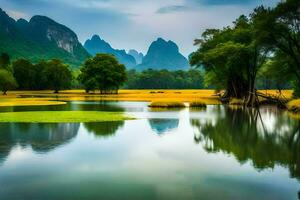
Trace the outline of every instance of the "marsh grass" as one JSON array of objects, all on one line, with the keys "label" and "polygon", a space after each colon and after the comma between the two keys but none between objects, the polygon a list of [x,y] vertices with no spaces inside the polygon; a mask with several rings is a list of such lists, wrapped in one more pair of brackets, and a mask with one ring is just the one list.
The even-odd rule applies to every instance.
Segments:
[{"label": "marsh grass", "polygon": [[156,102],[151,102],[149,105],[149,107],[154,108],[182,108],[186,107],[184,103],[182,102],[170,102],[162,101],[158,101]]},{"label": "marsh grass", "polygon": [[193,101],[195,102],[191,102],[189,105],[189,107],[194,108],[206,108],[207,106],[207,104],[203,101]]},{"label": "marsh grass", "polygon": [[116,112],[84,111],[35,111],[31,112],[10,112],[0,113],[0,123],[14,122],[25,123],[70,123],[91,122],[95,122],[116,121],[121,121],[125,120],[134,119],[133,117],[127,116],[122,113]]},{"label": "marsh grass", "polygon": [[292,112],[293,113],[300,114],[300,99],[296,99],[294,100],[293,100],[287,103],[287,107],[288,111]]},{"label": "marsh grass", "polygon": [[[14,106],[23,105],[21,106],[30,105],[47,105],[62,104],[63,102],[74,101],[146,101],[151,102],[156,101],[179,102],[192,102],[200,100],[205,102],[207,106],[208,105],[216,105],[221,104],[219,97],[214,95],[216,91],[212,90],[120,90],[118,94],[105,94],[101,95],[99,92],[86,94],[83,90],[67,90],[61,91],[57,94],[54,94],[53,91],[49,91],[16,91],[8,92],[7,96],[0,95],[0,106]],[[292,97],[292,90],[285,90],[281,93],[288,99]],[[277,95],[277,90],[265,90],[260,92]],[[25,99],[35,99],[31,102]],[[31,97],[29,98],[19,98],[21,97]],[[13,99],[15,100],[8,100]]]},{"label": "marsh grass", "polygon": [[2,97],[1,99],[0,97],[0,107],[9,106],[39,106],[56,105],[62,105],[67,103],[63,101],[57,101],[57,99],[52,97],[52,98],[15,98],[9,97],[11,98],[6,98]]}]

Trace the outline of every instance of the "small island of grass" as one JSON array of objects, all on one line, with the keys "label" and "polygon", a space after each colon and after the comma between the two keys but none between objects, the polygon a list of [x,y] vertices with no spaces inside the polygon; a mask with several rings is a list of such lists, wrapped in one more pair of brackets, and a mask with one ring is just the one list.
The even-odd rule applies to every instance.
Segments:
[{"label": "small island of grass", "polygon": [[35,111],[31,112],[10,112],[0,113],[0,123],[16,122],[21,123],[68,123],[91,122],[95,122],[116,121],[120,121],[134,119],[133,117],[127,116],[123,113],[115,112],[110,112],[90,111]]},{"label": "small island of grass", "polygon": [[149,107],[154,108],[184,108],[185,106],[186,105],[182,102],[172,102],[162,101],[158,101],[156,102],[151,102],[149,106]]}]

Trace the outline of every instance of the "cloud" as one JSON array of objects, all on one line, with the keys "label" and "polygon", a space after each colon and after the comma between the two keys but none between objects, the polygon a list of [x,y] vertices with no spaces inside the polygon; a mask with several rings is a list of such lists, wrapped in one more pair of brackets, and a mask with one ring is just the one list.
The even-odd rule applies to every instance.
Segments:
[{"label": "cloud", "polygon": [[[258,1],[256,0],[192,0],[195,3],[203,5],[243,5],[247,4]],[[191,1],[191,0],[187,0],[190,1]]]},{"label": "cloud", "polygon": [[25,13],[13,10],[6,10],[6,12],[8,15],[16,20],[17,20],[21,18],[25,19],[29,19],[29,16]]},{"label": "cloud", "polygon": [[168,6],[160,8],[155,12],[161,14],[176,12],[179,12],[187,10],[188,8],[187,6],[175,5],[171,5],[173,6]]}]

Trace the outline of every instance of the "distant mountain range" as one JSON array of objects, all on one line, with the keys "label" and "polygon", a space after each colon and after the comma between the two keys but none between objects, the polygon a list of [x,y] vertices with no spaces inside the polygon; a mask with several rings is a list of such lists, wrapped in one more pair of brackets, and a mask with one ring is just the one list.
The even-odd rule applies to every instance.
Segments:
[{"label": "distant mountain range", "polygon": [[29,22],[23,19],[16,21],[10,17],[0,8],[0,53],[4,52],[9,54],[13,58],[18,58],[22,57],[30,60],[34,62],[44,59],[48,59],[57,58],[62,60],[65,62],[70,64],[75,67],[80,65],[90,56],[78,40],[77,35],[71,30],[65,26],[60,24],[45,16],[33,16]]},{"label": "distant mountain range", "polygon": [[91,39],[89,39],[85,42],[84,46],[88,52],[92,55],[96,55],[98,53],[106,53],[110,54],[115,55],[119,62],[123,64],[129,69],[144,70],[149,68],[156,69],[180,70],[184,70],[188,69],[189,65],[188,60],[181,54],[180,54],[178,46],[172,41],[166,41],[161,38],[159,38],[151,44],[147,53],[146,56],[132,49],[127,54],[125,50],[120,50],[112,48],[110,44],[104,40],[99,37],[98,35],[94,35]]},{"label": "distant mountain range", "polygon": [[48,59],[57,58],[71,65],[72,67],[77,68],[88,58],[98,53],[106,53],[115,55],[119,62],[123,64],[129,69],[143,70],[150,68],[154,69],[183,70],[188,69],[189,65],[187,59],[181,54],[180,54],[178,46],[172,41],[167,41],[161,38],[159,38],[151,44],[146,55],[145,56],[141,53],[133,49],[129,50],[127,54],[126,50],[113,49],[110,44],[96,35],[86,41],[83,47],[79,41],[77,36],[72,30],[65,26],[56,22],[48,17],[42,16],[34,16],[28,21],[21,19],[16,21],[10,17],[0,8],[0,53],[8,53],[13,59],[20,58],[25,58],[31,60],[32,62],[36,62],[42,59]]},{"label": "distant mountain range", "polygon": [[177,45],[172,41],[167,41],[161,38],[159,38],[151,44],[146,55],[143,59],[142,63],[135,68],[138,70],[142,70],[150,68],[155,69],[181,70],[184,70],[188,69],[189,65],[188,61],[179,51],[179,49]]},{"label": "distant mountain range", "polygon": [[123,64],[128,68],[132,68],[136,66],[136,59],[131,55],[127,54],[125,50],[120,50],[112,48],[111,45],[104,40],[99,37],[98,35],[94,35],[92,38],[87,40],[84,45],[85,49],[92,55],[94,56],[95,55],[98,53],[105,53],[114,55],[118,60],[119,62]]},{"label": "distant mountain range", "polygon": [[139,53],[139,52],[133,49],[132,49],[130,50],[129,50],[128,54],[134,57],[136,61],[136,63],[137,65],[142,63],[144,57],[143,53]]}]

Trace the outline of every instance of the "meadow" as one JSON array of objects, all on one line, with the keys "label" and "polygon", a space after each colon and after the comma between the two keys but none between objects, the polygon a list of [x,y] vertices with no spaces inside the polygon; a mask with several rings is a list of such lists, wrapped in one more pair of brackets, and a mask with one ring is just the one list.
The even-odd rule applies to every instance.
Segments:
[{"label": "meadow", "polygon": [[[133,101],[156,102],[186,102],[184,103],[198,102],[200,101],[208,105],[212,105],[221,104],[219,100],[219,96],[215,95],[215,90],[120,90],[118,94],[105,94],[101,95],[97,92],[88,94],[83,91],[85,90],[67,90],[61,91],[57,94],[53,93],[50,89],[46,91],[11,91],[6,95],[0,95],[0,106],[23,106],[46,105],[52,105],[63,104],[69,101]],[[292,99],[292,90],[285,90],[281,92],[283,96],[288,99]],[[278,90],[261,90],[260,92],[271,95],[278,96]]]}]

